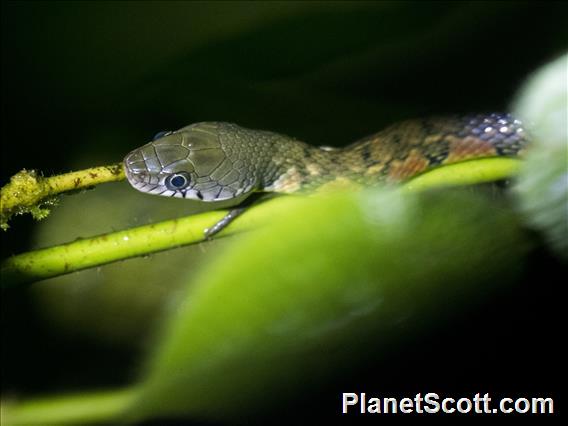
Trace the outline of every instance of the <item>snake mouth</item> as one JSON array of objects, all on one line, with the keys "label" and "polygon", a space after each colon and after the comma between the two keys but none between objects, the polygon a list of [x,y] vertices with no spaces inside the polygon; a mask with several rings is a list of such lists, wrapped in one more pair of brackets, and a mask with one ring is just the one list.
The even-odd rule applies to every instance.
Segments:
[{"label": "snake mouth", "polygon": [[151,182],[151,178],[147,172],[134,172],[125,167],[126,173],[126,177],[129,183],[136,189],[141,192],[150,193],[160,186],[158,183]]}]

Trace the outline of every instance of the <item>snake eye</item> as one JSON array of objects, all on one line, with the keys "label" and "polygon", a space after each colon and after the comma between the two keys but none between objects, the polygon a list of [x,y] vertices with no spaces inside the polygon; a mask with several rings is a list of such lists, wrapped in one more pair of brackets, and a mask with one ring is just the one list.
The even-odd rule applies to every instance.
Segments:
[{"label": "snake eye", "polygon": [[165,181],[165,184],[168,189],[174,191],[181,190],[185,188],[189,185],[190,181],[189,174],[185,172],[181,172],[179,173],[175,173],[168,176]]},{"label": "snake eye", "polygon": [[154,141],[168,135],[172,133],[172,131],[161,131],[157,133],[156,133],[152,140]]}]

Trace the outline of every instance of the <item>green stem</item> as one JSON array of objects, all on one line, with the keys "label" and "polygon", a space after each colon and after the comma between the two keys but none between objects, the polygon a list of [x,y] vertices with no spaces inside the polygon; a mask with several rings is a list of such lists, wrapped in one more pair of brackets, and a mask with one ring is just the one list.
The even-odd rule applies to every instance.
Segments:
[{"label": "green stem", "polygon": [[116,423],[125,413],[137,395],[137,389],[133,387],[125,389],[48,397],[19,402],[2,401],[1,420],[2,425],[10,426],[27,425],[31,426],[38,425],[58,425],[62,426],[104,422],[110,424]]},{"label": "green stem", "polygon": [[121,163],[108,166],[92,167],[88,169],[47,177],[40,176],[35,170],[21,170],[10,178],[10,182],[0,188],[0,226],[4,231],[8,229],[8,222],[12,216],[20,214],[29,213],[36,219],[42,219],[49,214],[49,210],[44,206],[54,205],[56,196],[63,193],[87,188],[104,183],[124,180],[125,174]]},{"label": "green stem", "polygon": [[122,163],[112,165],[88,168],[83,170],[47,177],[43,177],[33,170],[29,171],[24,169],[11,177],[10,182],[0,189],[0,229],[8,230],[8,222],[13,215],[29,213],[37,220],[44,218],[50,212],[45,206],[54,204],[54,199],[58,194],[88,188],[103,183],[119,181],[126,179]]},{"label": "green stem", "polygon": [[[204,230],[212,226],[226,214],[227,210],[209,212],[161,222],[78,240],[68,243],[15,255],[4,260],[0,266],[1,284],[4,288],[49,278],[117,261],[203,241],[204,237]],[[265,202],[250,208],[246,215],[239,216],[231,226],[217,234],[215,238],[249,230],[268,220],[279,208],[270,206],[271,202]]]},{"label": "green stem", "polygon": [[517,174],[521,163],[517,158],[496,157],[498,158],[492,158],[478,159],[442,166],[421,174],[413,178],[403,185],[406,190],[417,191],[436,187],[449,186],[469,185],[495,181],[508,178]]},{"label": "green stem", "polygon": [[2,287],[6,287],[40,280],[106,264],[112,262],[197,242],[203,240],[204,230],[220,220],[226,212],[222,211],[215,211],[178,219],[170,220],[88,238],[78,240],[68,243],[15,255],[2,262],[0,269],[0,273],[2,277]]}]

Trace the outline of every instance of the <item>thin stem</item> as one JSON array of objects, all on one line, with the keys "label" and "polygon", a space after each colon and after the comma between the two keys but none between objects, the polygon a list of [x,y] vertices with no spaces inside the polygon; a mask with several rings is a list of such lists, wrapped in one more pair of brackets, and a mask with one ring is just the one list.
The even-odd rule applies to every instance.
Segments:
[{"label": "thin stem", "polygon": [[[3,288],[32,282],[81,270],[117,261],[203,241],[205,236],[204,231],[219,221],[229,211],[219,210],[165,221],[83,239],[64,244],[15,255],[4,260],[0,266],[1,284]],[[260,223],[268,221],[278,207],[271,207],[269,201],[250,208],[247,214],[238,218],[228,227],[215,236],[215,238],[240,232],[257,227]]]},{"label": "thin stem", "polygon": [[419,175],[406,182],[403,186],[406,190],[415,191],[438,187],[451,186],[469,185],[495,181],[512,177],[517,174],[521,163],[517,158],[497,157],[471,160],[439,167]]},{"label": "thin stem", "polygon": [[104,422],[110,424],[120,419],[126,412],[137,395],[137,388],[125,389],[48,397],[19,402],[2,401],[2,424],[13,426],[24,425],[62,425],[60,426]]},{"label": "thin stem", "polygon": [[37,172],[23,169],[11,178],[9,183],[0,189],[0,228],[7,230],[9,219],[14,215],[28,213],[32,214],[37,220],[46,216],[50,212],[45,206],[54,204],[55,196],[62,193],[83,189],[103,183],[124,180],[125,176],[122,163],[112,165],[96,167],[49,177],[40,176]]},{"label": "thin stem", "polygon": [[2,287],[6,287],[40,280],[106,264],[112,262],[197,242],[202,240],[204,236],[204,229],[211,226],[223,217],[224,211],[216,211],[147,225],[79,240],[64,244],[19,254],[6,259],[1,265]]}]

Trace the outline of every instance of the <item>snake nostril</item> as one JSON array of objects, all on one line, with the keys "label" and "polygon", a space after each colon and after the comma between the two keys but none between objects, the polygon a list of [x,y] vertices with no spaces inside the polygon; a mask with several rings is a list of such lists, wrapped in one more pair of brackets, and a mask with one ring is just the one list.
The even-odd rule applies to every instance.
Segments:
[{"label": "snake nostril", "polygon": [[124,161],[127,166],[133,166],[137,163],[143,163],[144,159],[143,154],[139,151],[141,150],[136,150],[131,152],[126,156]]},{"label": "snake nostril", "polygon": [[139,160],[139,156],[135,153],[126,157],[124,161],[126,172],[127,177],[129,181],[133,182],[144,183],[149,183],[151,179],[150,173],[148,169],[147,165],[143,160]]}]

